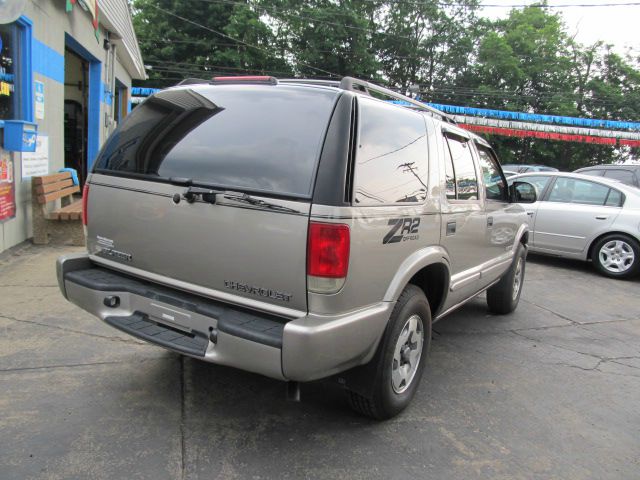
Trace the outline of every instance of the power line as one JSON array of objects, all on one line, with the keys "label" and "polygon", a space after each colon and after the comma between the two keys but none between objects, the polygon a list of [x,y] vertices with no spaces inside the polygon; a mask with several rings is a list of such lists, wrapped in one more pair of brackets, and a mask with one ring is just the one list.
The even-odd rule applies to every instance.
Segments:
[{"label": "power line", "polygon": [[[164,9],[153,4],[148,5],[164,13],[175,17],[200,28],[202,28],[216,34],[241,44],[258,50],[268,54],[270,56],[272,56],[273,52],[265,48],[251,44],[242,40],[237,39],[228,35],[196,22],[181,16],[173,12]],[[340,78],[340,75],[305,63],[297,60],[297,64],[330,76]]]},{"label": "power line", "polygon": [[[566,8],[574,8],[572,7],[582,8],[599,7],[640,6],[640,2],[619,2],[615,3],[579,4],[567,4],[545,5],[537,1],[527,4],[523,3],[517,4],[485,4],[471,5],[461,2],[445,2],[429,3],[422,1],[400,0],[390,0],[390,3],[420,6],[435,5],[443,7],[451,7],[455,6],[462,7],[471,7],[479,9],[486,8],[521,8],[534,7],[555,9]],[[380,0],[363,0],[365,1],[378,3]]]},{"label": "power line", "polygon": [[[338,23],[311,17],[303,16],[291,13],[285,10],[272,7],[267,7],[249,3],[238,2],[231,0],[197,0],[207,3],[230,4],[234,5],[251,6],[267,12],[278,12],[283,15],[322,24],[362,31],[379,35],[382,35],[411,40],[414,39],[413,37],[386,33],[384,32],[373,30],[369,28],[350,25],[346,25],[343,23]],[[347,13],[342,15],[347,16]]]}]

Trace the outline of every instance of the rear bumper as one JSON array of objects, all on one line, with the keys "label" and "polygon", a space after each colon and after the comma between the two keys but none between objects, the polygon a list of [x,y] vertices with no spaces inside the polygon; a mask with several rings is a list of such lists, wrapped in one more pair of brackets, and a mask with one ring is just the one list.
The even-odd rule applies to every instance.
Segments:
[{"label": "rear bumper", "polygon": [[363,310],[339,316],[322,316],[310,314],[293,320],[250,310],[136,278],[93,264],[85,253],[59,257],[57,264],[57,275],[61,291],[67,299],[116,328],[141,339],[177,352],[210,362],[234,367],[282,380],[308,381],[325,377],[367,362],[371,359],[384,330],[393,304],[384,302]]}]

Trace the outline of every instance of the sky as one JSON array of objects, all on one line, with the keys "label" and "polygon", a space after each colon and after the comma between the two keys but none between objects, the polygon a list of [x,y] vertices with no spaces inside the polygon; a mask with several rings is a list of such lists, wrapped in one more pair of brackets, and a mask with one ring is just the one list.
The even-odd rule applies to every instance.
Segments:
[{"label": "sky", "polygon": [[[588,45],[600,40],[613,45],[616,52],[624,54],[629,46],[636,52],[640,53],[640,0],[548,0],[548,5],[593,5],[634,3],[637,5],[615,6],[571,7],[556,8],[552,10],[561,13],[570,36],[575,35],[578,42]],[[487,7],[482,9],[482,15],[493,19],[506,17],[511,7]],[[482,0],[483,5],[520,5],[538,3],[531,0]]]}]

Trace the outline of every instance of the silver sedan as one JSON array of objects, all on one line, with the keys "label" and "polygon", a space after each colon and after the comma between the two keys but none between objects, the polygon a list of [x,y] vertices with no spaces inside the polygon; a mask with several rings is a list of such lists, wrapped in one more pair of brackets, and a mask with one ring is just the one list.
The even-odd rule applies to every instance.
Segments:
[{"label": "silver sedan", "polygon": [[534,204],[522,204],[528,214],[532,234],[529,240],[529,251],[584,260],[591,260],[598,271],[607,276],[617,278],[628,278],[640,272],[640,190],[613,180],[573,173],[551,172],[521,174],[508,179],[510,184],[516,181],[524,181],[535,185],[538,199]]}]

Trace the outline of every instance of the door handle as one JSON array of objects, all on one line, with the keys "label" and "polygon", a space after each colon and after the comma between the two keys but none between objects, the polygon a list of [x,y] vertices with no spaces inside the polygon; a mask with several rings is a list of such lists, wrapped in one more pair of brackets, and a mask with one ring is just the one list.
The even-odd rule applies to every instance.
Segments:
[{"label": "door handle", "polygon": [[488,217],[487,220],[487,225],[488,227],[492,227],[493,225],[493,217]]},{"label": "door handle", "polygon": [[528,211],[526,212],[528,216],[533,217],[534,213],[534,211]]},{"label": "door handle", "polygon": [[454,221],[450,221],[452,222],[448,222],[446,226],[446,234],[447,236],[454,235],[456,231],[456,222]]},{"label": "door handle", "polygon": [[608,216],[604,215],[601,215],[594,217],[598,220],[605,220],[609,218]]}]

